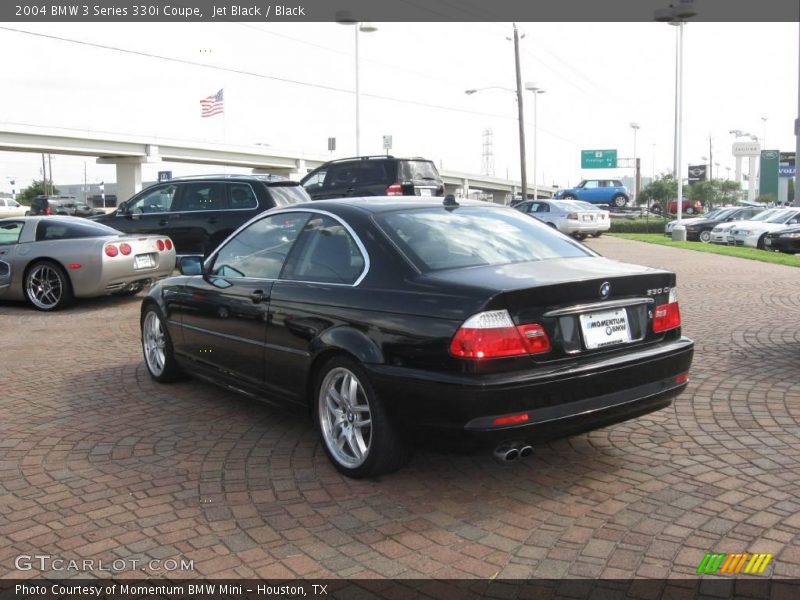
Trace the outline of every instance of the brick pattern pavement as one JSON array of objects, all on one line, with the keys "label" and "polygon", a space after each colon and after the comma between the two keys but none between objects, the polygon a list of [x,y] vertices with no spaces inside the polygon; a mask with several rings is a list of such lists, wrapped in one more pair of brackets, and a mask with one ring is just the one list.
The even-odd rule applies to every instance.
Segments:
[{"label": "brick pattern pavement", "polygon": [[[16,572],[12,563],[19,554],[47,554],[68,559],[192,559],[196,571],[171,573],[180,577],[508,577],[692,577],[705,552],[774,552],[774,575],[800,577],[800,327],[800,271],[790,268],[603,237],[589,243],[606,256],[676,270],[685,331],[697,344],[690,388],[669,410],[538,448],[531,458],[505,467],[489,457],[418,453],[406,469],[377,481],[351,481],[338,474],[329,464],[309,422],[193,380],[163,387],[152,383],[142,362],[138,339],[138,299],[104,298],[84,301],[65,313],[41,314],[17,304],[0,303],[3,374],[0,380],[0,577],[39,576],[39,571]],[[124,577],[165,574],[147,569],[122,573]]]}]

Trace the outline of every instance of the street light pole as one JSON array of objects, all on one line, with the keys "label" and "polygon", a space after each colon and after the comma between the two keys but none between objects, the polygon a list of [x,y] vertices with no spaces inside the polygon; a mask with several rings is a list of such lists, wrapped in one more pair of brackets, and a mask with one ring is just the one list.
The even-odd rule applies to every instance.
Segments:
[{"label": "street light pole", "polygon": [[637,135],[640,125],[633,121],[630,125],[634,132],[633,153],[633,205],[636,206],[636,201],[639,191],[639,170],[637,167]]},{"label": "street light pole", "polygon": [[525,143],[524,114],[521,75],[519,44],[519,33],[515,22],[513,28],[516,75],[516,90],[518,106],[520,164],[522,195],[522,201],[527,200],[527,188],[526,158]]},{"label": "street light pole", "polygon": [[[796,148],[795,159],[795,189],[794,206],[800,206],[800,125],[800,57],[798,63],[798,115],[795,121]],[[800,49],[800,34],[798,37],[798,45]]]},{"label": "street light pole", "polygon": [[355,26],[355,110],[356,150],[356,156],[360,156],[360,71],[359,40],[359,32],[370,33],[378,30],[376,27],[370,23],[347,20],[339,20],[339,24]]},{"label": "street light pole", "polygon": [[532,92],[534,95],[534,114],[533,123],[534,127],[533,138],[533,179],[534,199],[538,199],[538,187],[537,164],[538,130],[537,118],[538,106],[538,95],[547,92],[542,88],[538,87],[535,83],[527,82],[525,85],[525,89]]}]

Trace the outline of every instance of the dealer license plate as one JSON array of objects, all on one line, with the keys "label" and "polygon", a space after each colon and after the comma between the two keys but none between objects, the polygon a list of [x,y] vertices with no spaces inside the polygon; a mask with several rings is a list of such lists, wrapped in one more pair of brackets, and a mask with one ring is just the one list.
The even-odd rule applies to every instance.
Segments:
[{"label": "dealer license plate", "polygon": [[144,254],[135,256],[134,268],[137,269],[151,268],[155,266],[155,262],[153,258],[152,254]]},{"label": "dealer license plate", "polygon": [[625,308],[593,313],[581,314],[580,321],[585,344],[588,349],[595,349],[620,344],[629,343],[631,339],[626,309]]},{"label": "dealer license plate", "polygon": [[419,195],[422,196],[431,196],[431,190],[428,188],[420,188],[419,191]]}]

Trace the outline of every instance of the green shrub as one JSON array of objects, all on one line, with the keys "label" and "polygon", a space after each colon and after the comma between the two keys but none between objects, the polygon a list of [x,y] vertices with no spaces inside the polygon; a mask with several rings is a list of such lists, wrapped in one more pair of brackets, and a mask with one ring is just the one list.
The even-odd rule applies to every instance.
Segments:
[{"label": "green shrub", "polygon": [[612,218],[610,232],[613,233],[663,233],[666,225],[669,221],[659,217],[655,217],[647,219],[642,218],[630,219]]}]

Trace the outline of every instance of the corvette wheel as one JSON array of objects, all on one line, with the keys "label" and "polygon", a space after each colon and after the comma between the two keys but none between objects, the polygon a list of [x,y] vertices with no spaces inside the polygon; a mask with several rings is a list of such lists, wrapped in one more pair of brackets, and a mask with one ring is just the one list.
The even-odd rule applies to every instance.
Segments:
[{"label": "corvette wheel", "polygon": [[62,308],[72,301],[72,288],[68,277],[60,266],[50,261],[43,261],[33,265],[25,276],[25,294],[28,301],[34,308],[44,311],[54,311]]}]

